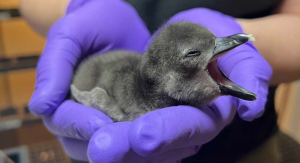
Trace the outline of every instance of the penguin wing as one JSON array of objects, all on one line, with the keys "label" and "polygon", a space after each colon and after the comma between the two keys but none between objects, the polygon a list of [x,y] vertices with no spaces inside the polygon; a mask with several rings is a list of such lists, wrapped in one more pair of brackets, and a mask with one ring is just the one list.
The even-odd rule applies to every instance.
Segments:
[{"label": "penguin wing", "polygon": [[96,87],[94,88],[90,91],[82,91],[78,90],[76,86],[75,85],[71,85],[71,93],[74,99],[78,102],[84,105],[92,107],[100,110],[100,108],[104,107],[108,100],[109,102],[109,98],[105,90],[99,87]]},{"label": "penguin wing", "polygon": [[97,109],[101,111],[108,116],[114,120],[112,121],[120,121],[124,118],[125,114],[124,113],[118,105],[116,101],[108,95],[106,91],[102,88],[98,87],[94,87],[91,91],[81,91],[77,89],[75,85],[71,85],[71,94],[76,101],[84,105]]}]

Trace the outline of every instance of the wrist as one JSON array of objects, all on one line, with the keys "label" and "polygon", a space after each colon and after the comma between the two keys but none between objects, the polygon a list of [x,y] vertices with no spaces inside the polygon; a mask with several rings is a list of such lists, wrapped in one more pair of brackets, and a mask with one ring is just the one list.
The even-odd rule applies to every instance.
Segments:
[{"label": "wrist", "polygon": [[[80,8],[86,4],[92,1],[95,1],[93,0],[65,0],[68,1],[68,4],[64,11],[65,11],[66,14],[68,14],[75,11],[76,10]],[[101,0],[99,1],[103,1],[105,0]]]},{"label": "wrist", "polygon": [[26,0],[20,0],[20,5],[19,9],[23,17],[33,29],[35,31],[41,35],[45,37],[46,37],[49,29],[56,21],[65,15],[65,12],[68,4],[70,0],[56,0],[46,1]]},{"label": "wrist", "polygon": [[60,12],[62,16],[66,15],[68,7],[72,0],[62,0],[61,3],[60,8]]},{"label": "wrist", "polygon": [[68,14],[74,11],[83,6],[88,2],[92,1],[90,0],[66,0],[69,1],[68,4],[65,9],[65,13]]},{"label": "wrist", "polygon": [[250,35],[251,32],[250,27],[251,23],[250,25],[249,20],[245,19],[236,19],[237,23],[238,22],[245,33],[249,33]]}]

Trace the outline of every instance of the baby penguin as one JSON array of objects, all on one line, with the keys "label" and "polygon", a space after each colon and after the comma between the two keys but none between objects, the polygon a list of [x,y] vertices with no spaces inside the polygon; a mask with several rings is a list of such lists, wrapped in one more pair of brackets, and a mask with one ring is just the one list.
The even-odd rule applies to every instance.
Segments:
[{"label": "baby penguin", "polygon": [[112,51],[97,56],[93,56],[81,62],[74,76],[71,88],[71,96],[78,102],[84,105],[90,106],[101,111],[111,118],[114,122],[123,121],[131,121],[146,113],[154,110],[177,105],[190,105],[199,109],[221,95],[229,95],[246,100],[256,100],[256,95],[249,91],[231,82],[219,69],[217,65],[217,58],[226,52],[248,41],[255,40],[251,35],[241,34],[236,34],[228,37],[218,38],[206,28],[197,24],[186,22],[176,22],[165,27],[155,38],[152,43],[148,48],[144,55],[129,51]]}]

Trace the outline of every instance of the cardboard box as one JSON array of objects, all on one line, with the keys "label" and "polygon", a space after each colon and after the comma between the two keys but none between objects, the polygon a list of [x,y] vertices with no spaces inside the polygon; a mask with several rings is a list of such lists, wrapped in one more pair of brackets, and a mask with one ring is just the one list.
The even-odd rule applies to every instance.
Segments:
[{"label": "cardboard box", "polygon": [[0,3],[0,9],[12,9],[20,7],[19,6],[19,0],[1,0]]},{"label": "cardboard box", "polygon": [[9,105],[9,89],[7,83],[8,85],[8,79],[6,73],[0,73],[0,110],[2,110],[8,107]]},{"label": "cardboard box", "polygon": [[27,69],[12,71],[8,72],[9,88],[11,97],[12,105],[15,106],[22,106],[22,108],[26,106],[28,103],[34,90],[34,88],[36,77],[35,69],[31,68],[33,69]]},{"label": "cardboard box", "polygon": [[45,39],[41,36],[34,32],[28,24],[21,18],[14,18],[4,21],[0,22],[0,34],[1,32],[0,38],[2,45],[2,49],[0,52],[0,57],[9,58],[25,57],[32,56],[40,55],[42,52],[44,48],[45,43]]}]

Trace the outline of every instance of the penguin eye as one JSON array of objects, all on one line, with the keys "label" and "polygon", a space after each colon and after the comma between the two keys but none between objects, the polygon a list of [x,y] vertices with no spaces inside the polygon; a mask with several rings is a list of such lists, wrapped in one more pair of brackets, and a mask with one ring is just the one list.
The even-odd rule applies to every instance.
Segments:
[{"label": "penguin eye", "polygon": [[192,57],[201,55],[201,51],[194,49],[192,49],[188,51],[186,55],[186,57]]}]

